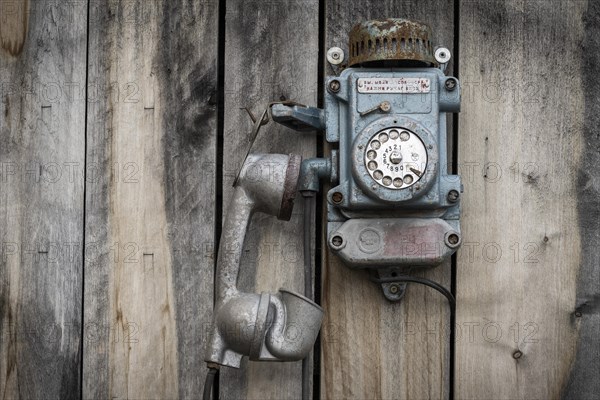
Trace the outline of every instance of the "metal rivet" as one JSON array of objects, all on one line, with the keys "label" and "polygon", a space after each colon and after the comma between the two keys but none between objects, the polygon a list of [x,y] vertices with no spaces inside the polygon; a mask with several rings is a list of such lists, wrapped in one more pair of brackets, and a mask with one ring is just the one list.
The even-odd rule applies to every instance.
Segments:
[{"label": "metal rivet", "polygon": [[437,48],[434,54],[434,56],[439,63],[444,64],[449,62],[451,58],[451,54],[450,50],[444,47],[440,47],[438,48]]},{"label": "metal rivet", "polygon": [[459,192],[455,190],[450,190],[448,193],[447,197],[448,201],[453,203],[459,200]]},{"label": "metal rivet", "polygon": [[398,293],[400,289],[398,285],[396,284],[391,284],[389,288],[390,293],[392,294],[396,294]]},{"label": "metal rivet", "polygon": [[340,203],[343,201],[343,197],[342,193],[338,192],[336,192],[332,194],[332,201],[335,203]]},{"label": "metal rivet", "polygon": [[337,65],[343,62],[344,58],[344,53],[342,49],[338,47],[331,47],[327,52],[327,60],[330,64]]},{"label": "metal rivet", "polygon": [[331,82],[330,80],[329,87],[328,85],[330,91],[336,93],[340,91],[341,85],[339,81],[337,80],[332,80]]}]

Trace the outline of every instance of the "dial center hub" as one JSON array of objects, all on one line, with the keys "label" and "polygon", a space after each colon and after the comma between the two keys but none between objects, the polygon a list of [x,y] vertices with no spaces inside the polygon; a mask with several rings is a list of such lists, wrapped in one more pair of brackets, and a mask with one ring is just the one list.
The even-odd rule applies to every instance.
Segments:
[{"label": "dial center hub", "polygon": [[390,161],[394,164],[399,164],[402,160],[402,154],[398,151],[393,151],[390,155]]}]

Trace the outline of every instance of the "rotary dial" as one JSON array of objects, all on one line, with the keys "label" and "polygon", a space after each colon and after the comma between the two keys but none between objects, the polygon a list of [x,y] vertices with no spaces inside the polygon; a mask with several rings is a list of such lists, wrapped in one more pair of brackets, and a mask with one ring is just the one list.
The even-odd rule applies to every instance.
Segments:
[{"label": "rotary dial", "polygon": [[364,154],[365,165],[370,175],[378,184],[387,188],[396,190],[408,188],[416,183],[424,173],[427,167],[427,153],[425,145],[418,135],[406,129],[394,127],[382,130],[373,136],[369,141]]}]

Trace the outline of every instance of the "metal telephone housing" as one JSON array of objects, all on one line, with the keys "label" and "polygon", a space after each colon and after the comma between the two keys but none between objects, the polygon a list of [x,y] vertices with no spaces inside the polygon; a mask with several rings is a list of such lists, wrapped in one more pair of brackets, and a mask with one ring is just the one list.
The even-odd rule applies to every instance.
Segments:
[{"label": "metal telephone housing", "polygon": [[[392,274],[397,269],[439,264],[460,246],[459,208],[458,199],[461,188],[460,176],[448,174],[446,113],[460,111],[460,90],[454,77],[446,77],[439,68],[394,68],[382,69],[348,68],[340,76],[328,79],[325,99],[326,141],[339,144],[339,184],[331,188],[327,194],[328,208],[328,244],[349,267],[382,269],[383,275]],[[400,294],[386,293],[386,297],[397,298]]]},{"label": "metal telephone housing", "polygon": [[[355,26],[350,33],[349,47],[349,67],[325,80],[324,110],[309,107],[282,105],[272,106],[274,120],[298,130],[310,128],[324,129],[326,139],[333,149],[328,160],[329,172],[318,176],[328,176],[332,186],[327,195],[327,239],[329,246],[349,267],[375,270],[381,279],[388,280],[411,269],[438,265],[453,254],[461,243],[459,219],[462,184],[459,176],[450,174],[447,147],[447,113],[460,112],[460,85],[456,78],[444,75],[445,68],[450,58],[449,49],[432,47],[430,29],[426,24],[400,19],[366,21]],[[394,302],[402,297],[405,285],[386,282],[381,284],[385,297]],[[337,47],[328,51],[328,60],[334,69],[344,60],[343,51]],[[303,170],[308,171],[304,163],[320,163],[314,159],[303,161]]]}]

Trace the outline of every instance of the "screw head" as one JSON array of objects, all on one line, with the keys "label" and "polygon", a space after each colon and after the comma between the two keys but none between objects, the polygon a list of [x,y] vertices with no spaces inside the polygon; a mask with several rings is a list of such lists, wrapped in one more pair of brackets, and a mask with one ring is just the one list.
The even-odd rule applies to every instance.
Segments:
[{"label": "screw head", "polygon": [[448,238],[448,242],[453,245],[457,244],[459,241],[459,239],[457,235],[455,234],[450,234]]},{"label": "screw head", "polygon": [[453,203],[457,201],[458,201],[459,197],[460,196],[458,191],[456,190],[450,190],[447,195],[447,197],[448,201]]},{"label": "screw head", "polygon": [[338,235],[332,237],[331,242],[332,247],[333,247],[336,249],[341,249],[343,246],[344,242],[342,237]]},{"label": "screw head", "polygon": [[450,231],[445,234],[445,238],[444,238],[446,246],[447,246],[452,249],[458,248],[459,247],[461,243],[461,239],[458,233],[453,231]]},{"label": "screw head", "polygon": [[455,90],[457,86],[457,82],[456,79],[452,78],[448,78],[445,82],[445,86],[446,90],[451,91]]},{"label": "screw head", "polygon": [[328,87],[331,92],[336,93],[340,91],[341,85],[339,81],[337,80],[332,80],[331,82],[330,80]]},{"label": "screw head", "polygon": [[398,293],[400,289],[398,285],[396,284],[392,284],[389,286],[389,290],[391,294],[396,294]]},{"label": "screw head", "polygon": [[385,112],[389,112],[391,110],[391,106],[390,102],[386,101],[383,101],[380,105],[379,107],[381,111]]},{"label": "screw head", "polygon": [[342,193],[338,192],[334,192],[332,195],[332,201],[335,203],[340,203],[343,201],[343,197]]}]

